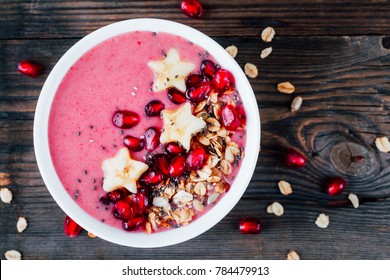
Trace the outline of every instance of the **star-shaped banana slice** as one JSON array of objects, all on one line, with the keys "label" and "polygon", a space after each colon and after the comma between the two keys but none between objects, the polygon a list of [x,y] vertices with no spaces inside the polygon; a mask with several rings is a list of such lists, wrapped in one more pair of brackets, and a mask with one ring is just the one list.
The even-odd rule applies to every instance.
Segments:
[{"label": "star-shaped banana slice", "polygon": [[133,193],[137,193],[137,187],[136,182],[144,172],[148,169],[148,165],[142,162],[134,160],[131,157],[128,148],[121,148],[114,157],[107,159],[102,162],[102,167],[104,174],[104,180],[103,189],[108,192],[124,187]]},{"label": "star-shaped banana slice", "polygon": [[192,113],[191,104],[187,102],[185,104],[178,108],[174,110],[170,110],[166,109],[162,111],[162,118],[164,123],[163,132],[160,137],[160,143],[166,143],[175,141],[180,143],[187,151],[190,149],[190,144],[192,136],[201,131],[206,125],[205,121],[203,119],[195,117]]},{"label": "star-shaped banana slice", "polygon": [[156,92],[164,90],[171,87],[175,87],[182,91],[186,91],[185,80],[186,76],[190,73],[195,69],[195,65],[192,63],[181,61],[178,52],[175,48],[171,48],[168,52],[164,60],[156,61],[149,61],[148,66],[153,70],[155,77],[153,87],[153,91]]}]

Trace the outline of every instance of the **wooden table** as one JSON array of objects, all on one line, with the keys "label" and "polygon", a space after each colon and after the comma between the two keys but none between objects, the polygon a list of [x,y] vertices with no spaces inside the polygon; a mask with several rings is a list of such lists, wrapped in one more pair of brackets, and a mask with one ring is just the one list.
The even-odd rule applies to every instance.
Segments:
[{"label": "wooden table", "polygon": [[[390,136],[390,2],[386,0],[305,0],[287,0],[271,1],[251,0],[229,1],[203,0],[205,16],[198,20],[187,18],[180,12],[179,1],[34,1],[2,1],[1,2],[0,35],[0,172],[9,173],[12,183],[8,186],[15,196],[11,204],[0,203],[0,245],[1,259],[6,250],[15,249],[21,251],[24,259],[283,259],[289,250],[296,250],[303,259],[390,259],[390,154],[380,153],[374,143],[376,137],[384,135]],[[90,239],[84,231],[76,238],[69,238],[63,234],[63,220],[65,215],[51,197],[42,180],[35,160],[32,136],[34,113],[41,88],[48,74],[60,57],[79,39],[98,28],[117,21],[141,17],[156,17],[177,21],[196,28],[212,37],[224,47],[234,44],[239,48],[237,61],[241,66],[250,61],[259,67],[259,77],[250,80],[257,98],[262,124],[261,150],[256,171],[245,194],[233,211],[216,226],[193,240],[170,247],[155,249],[135,249],[115,245],[98,238]],[[308,164],[302,169],[285,168],[282,159],[286,147],[295,147],[308,157]],[[327,178],[342,175],[348,182],[347,192],[336,198],[331,198],[322,191]],[[40,77],[32,79],[17,73],[17,63],[24,58],[41,63],[46,68]],[[236,224],[246,215],[261,218],[263,229],[260,235],[241,235]],[[276,83],[288,80],[296,86],[296,92],[290,96],[276,92]],[[285,207],[285,214],[280,217],[265,213],[266,206],[277,200]],[[280,194],[277,186],[278,180],[286,180],[293,185],[294,194],[287,197]],[[273,26],[277,33],[272,43],[264,43],[259,36],[266,26]],[[318,228],[314,223],[318,214],[323,212],[330,216],[330,226],[326,229]],[[20,215],[27,217],[29,225],[25,232],[17,234],[16,221]],[[360,208],[354,209],[346,199],[348,193],[356,193],[362,200]],[[294,96],[301,96],[304,100],[301,109],[293,114],[290,110],[290,104]],[[364,155],[365,161],[350,164],[349,147],[354,155]],[[272,55],[263,60],[259,58],[260,51],[269,46],[273,47]]]}]

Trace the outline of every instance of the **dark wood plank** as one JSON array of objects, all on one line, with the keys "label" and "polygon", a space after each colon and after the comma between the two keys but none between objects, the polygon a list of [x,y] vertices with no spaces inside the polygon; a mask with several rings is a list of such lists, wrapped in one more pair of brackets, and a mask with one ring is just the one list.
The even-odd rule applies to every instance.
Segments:
[{"label": "dark wood plank", "polygon": [[203,18],[196,20],[185,17],[180,10],[179,1],[175,0],[163,1],[129,1],[125,0],[113,1],[51,1],[47,0],[35,1],[19,0],[21,1],[3,1],[2,15],[0,19],[0,38],[6,39],[19,38],[79,38],[94,30],[111,23],[122,20],[147,17],[169,19],[193,26],[211,36],[259,36],[263,28],[269,25],[276,27],[278,35],[367,35],[372,34],[377,35],[390,34],[390,4],[385,0],[366,1],[336,0],[284,0],[278,1],[254,0],[230,1],[206,0],[202,1],[205,13]]}]

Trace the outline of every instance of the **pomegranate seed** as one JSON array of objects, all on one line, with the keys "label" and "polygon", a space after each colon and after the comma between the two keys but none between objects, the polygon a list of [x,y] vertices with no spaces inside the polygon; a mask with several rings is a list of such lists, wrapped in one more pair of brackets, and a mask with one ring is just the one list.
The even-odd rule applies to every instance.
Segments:
[{"label": "pomegranate seed", "polygon": [[76,237],[80,232],[82,228],[82,227],[78,225],[75,221],[68,216],[65,217],[64,226],[64,233],[67,235],[71,237]]},{"label": "pomegranate seed", "polygon": [[201,4],[196,0],[183,0],[181,3],[181,11],[187,16],[191,18],[197,18],[201,17],[203,10]]},{"label": "pomegranate seed", "polygon": [[251,217],[246,217],[240,221],[239,228],[240,232],[244,234],[259,234],[261,230],[261,227],[260,222],[258,219]]},{"label": "pomegranate seed", "polygon": [[160,101],[156,100],[154,100],[150,102],[145,106],[145,112],[147,116],[160,116],[161,111],[165,109],[165,105]]},{"label": "pomegranate seed", "polygon": [[115,112],[113,116],[113,124],[119,128],[128,129],[133,127],[139,123],[140,119],[139,115],[137,113],[129,111],[123,110],[119,110]]},{"label": "pomegranate seed", "polygon": [[221,118],[222,124],[227,130],[234,131],[238,128],[241,124],[239,117],[239,115],[236,109],[233,105],[229,104],[228,104],[224,106],[223,107],[221,111]]},{"label": "pomegranate seed", "polygon": [[121,200],[126,196],[127,192],[125,189],[119,189],[109,192],[107,196],[109,201],[112,203],[116,203],[117,201]]},{"label": "pomegranate seed", "polygon": [[160,154],[155,156],[155,164],[156,168],[162,172],[165,176],[169,176],[169,163],[168,158],[167,156],[163,154]]},{"label": "pomegranate seed", "polygon": [[206,97],[210,92],[212,88],[209,82],[203,82],[193,87],[188,89],[186,92],[186,98],[193,102],[198,103],[204,100]]},{"label": "pomegranate seed", "polygon": [[179,143],[175,142],[170,142],[166,144],[164,148],[166,152],[172,155],[177,155],[181,154],[185,152],[185,150]]},{"label": "pomegranate seed", "polygon": [[205,76],[197,74],[192,74],[187,76],[185,81],[186,87],[187,89],[199,84],[203,82],[209,81],[208,80]]},{"label": "pomegranate seed", "polygon": [[233,76],[229,71],[224,69],[219,69],[215,74],[213,79],[211,83],[213,87],[218,93],[223,94],[224,92],[233,90],[235,86],[235,81]]},{"label": "pomegranate seed", "polygon": [[134,231],[140,228],[143,224],[145,219],[144,218],[142,215],[137,215],[129,219],[123,221],[122,224],[123,229],[127,231]]},{"label": "pomegranate seed", "polygon": [[217,65],[216,65],[210,60],[203,60],[201,64],[201,71],[203,74],[211,79],[213,79],[213,78],[215,74],[218,70]]},{"label": "pomegranate seed", "polygon": [[156,185],[162,182],[164,178],[162,173],[161,172],[150,169],[149,169],[140,177],[139,181],[138,181],[140,185],[145,186],[151,186]]},{"label": "pomegranate seed", "polygon": [[304,167],[307,161],[306,157],[302,154],[291,148],[290,148],[286,151],[285,158],[285,162],[286,166],[291,167]]},{"label": "pomegranate seed", "polygon": [[115,209],[118,214],[120,218],[124,219],[128,219],[135,215],[135,213],[134,209],[130,203],[126,200],[120,200],[115,203]]},{"label": "pomegranate seed", "polygon": [[144,136],[145,134],[145,146],[146,150],[151,151],[152,151],[157,148],[160,143],[159,137],[160,139],[160,133],[156,128],[152,127],[146,130]]},{"label": "pomegranate seed", "polygon": [[167,96],[170,100],[172,102],[175,104],[181,104],[187,101],[185,96],[182,92],[175,88],[169,88],[168,91]]},{"label": "pomegranate seed", "polygon": [[29,61],[23,60],[19,62],[18,66],[18,70],[19,72],[32,78],[34,78],[42,73],[42,66]]},{"label": "pomegranate seed", "polygon": [[141,151],[144,147],[144,140],[139,138],[138,138],[128,135],[129,136],[125,136],[124,141],[123,140],[125,146],[130,150],[133,151]]},{"label": "pomegranate seed", "polygon": [[346,182],[343,178],[339,177],[332,177],[328,182],[326,189],[328,194],[332,196],[335,196],[340,194],[344,192],[346,188]]},{"label": "pomegranate seed", "polygon": [[201,147],[200,147],[189,152],[189,153],[186,159],[186,165],[189,169],[194,170],[198,170],[202,168],[206,159],[207,155],[205,150]]},{"label": "pomegranate seed", "polygon": [[128,196],[127,199],[133,206],[135,208],[135,212],[139,214],[143,213],[148,205],[148,196],[144,193],[139,192]]},{"label": "pomegranate seed", "polygon": [[181,155],[179,155],[172,159],[171,163],[169,167],[169,172],[170,176],[174,177],[178,177],[180,176],[184,173],[186,169],[185,165],[186,157]]}]

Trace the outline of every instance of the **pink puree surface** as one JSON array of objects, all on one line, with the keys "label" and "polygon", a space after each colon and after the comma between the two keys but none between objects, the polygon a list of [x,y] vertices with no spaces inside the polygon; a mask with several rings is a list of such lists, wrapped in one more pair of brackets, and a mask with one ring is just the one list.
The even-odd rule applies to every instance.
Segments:
[{"label": "pink puree surface", "polygon": [[[169,108],[177,107],[167,97],[165,91],[155,93],[150,91],[154,76],[147,64],[150,60],[160,60],[169,49],[174,48],[178,50],[181,60],[194,63],[198,70],[201,62],[205,57],[205,50],[198,46],[178,36],[162,33],[154,35],[150,32],[133,32],[111,38],[98,45],[86,53],[71,67],[58,88],[51,109],[49,124],[49,143],[51,155],[57,174],[68,193],[73,197],[81,208],[95,218],[113,226],[121,227],[121,221],[115,219],[111,213],[111,206],[106,206],[99,202],[99,198],[105,193],[101,185],[103,175],[101,164],[103,160],[114,156],[118,149],[124,146],[123,139],[125,135],[142,136],[147,128],[152,127],[162,128],[162,120],[158,117],[147,117],[144,112],[145,105],[152,100],[160,100]],[[132,129],[121,130],[112,124],[112,116],[117,109],[134,111],[142,117],[140,123]],[[141,161],[146,152],[142,151],[137,153],[131,152],[132,157]],[[241,145],[245,144],[245,137],[233,139]],[[235,169],[230,180],[236,175],[238,168]]]}]

